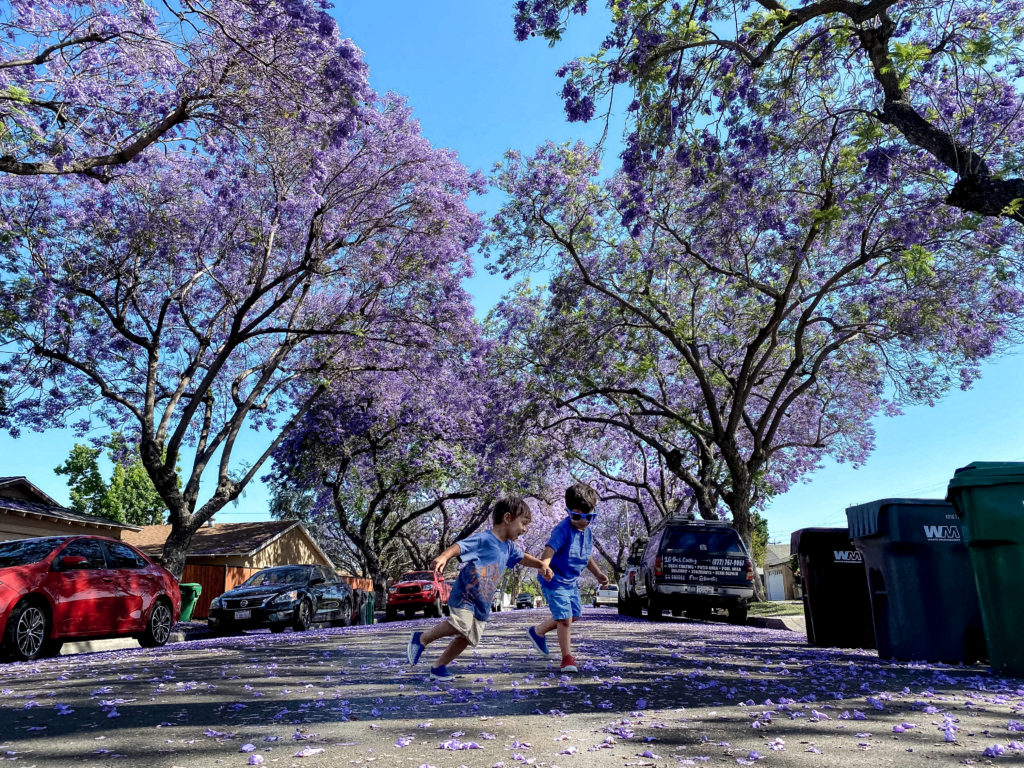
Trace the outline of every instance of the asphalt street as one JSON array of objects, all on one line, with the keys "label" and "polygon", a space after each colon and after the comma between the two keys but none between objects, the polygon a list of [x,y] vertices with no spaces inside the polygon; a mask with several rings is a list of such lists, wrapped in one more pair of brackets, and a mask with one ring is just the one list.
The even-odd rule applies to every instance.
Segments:
[{"label": "asphalt street", "polygon": [[811,648],[799,632],[676,619],[656,623],[620,617],[611,609],[588,610],[577,630],[580,675],[561,676],[556,660],[538,657],[525,640],[526,628],[546,614],[540,609],[494,614],[480,645],[453,666],[460,678],[444,685],[427,680],[427,665],[441,647],[428,647],[424,663],[412,669],[404,657],[409,632],[434,622],[426,619],[296,634],[252,633],[239,638],[194,640],[151,650],[136,648],[63,656],[31,663],[0,665],[0,761],[18,766],[142,766],[202,768],[209,766],[401,766],[443,768],[577,767],[715,765],[813,766],[1024,765],[1024,680],[996,678],[984,667],[882,662],[874,652]]}]

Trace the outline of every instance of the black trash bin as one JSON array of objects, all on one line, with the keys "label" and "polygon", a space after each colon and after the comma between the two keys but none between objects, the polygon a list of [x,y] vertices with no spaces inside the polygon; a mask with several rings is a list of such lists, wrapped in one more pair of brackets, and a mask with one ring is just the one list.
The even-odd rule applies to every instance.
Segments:
[{"label": "black trash bin", "polygon": [[803,591],[803,603],[808,643],[822,647],[859,648],[875,648],[876,644],[867,578],[862,555],[853,545],[847,528],[806,528],[792,533],[790,551],[797,556]]},{"label": "black trash bin", "polygon": [[985,642],[977,591],[960,520],[951,504],[941,500],[913,499],[884,499],[847,508],[850,537],[863,557],[866,570],[879,657],[892,659],[958,663],[972,663],[985,657]]}]

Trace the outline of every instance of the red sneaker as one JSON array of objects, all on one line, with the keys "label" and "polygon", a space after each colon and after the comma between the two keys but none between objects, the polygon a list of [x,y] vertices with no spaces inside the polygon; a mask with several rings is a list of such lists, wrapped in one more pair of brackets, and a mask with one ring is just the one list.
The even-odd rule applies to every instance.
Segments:
[{"label": "red sneaker", "polygon": [[576,664],[575,658],[571,655],[565,655],[562,659],[560,671],[564,673],[578,673],[579,670]]}]

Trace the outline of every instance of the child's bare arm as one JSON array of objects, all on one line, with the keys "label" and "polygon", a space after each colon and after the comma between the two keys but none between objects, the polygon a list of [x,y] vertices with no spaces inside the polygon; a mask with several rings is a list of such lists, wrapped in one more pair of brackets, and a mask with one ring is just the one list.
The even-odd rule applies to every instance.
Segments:
[{"label": "child's bare arm", "polygon": [[525,554],[521,562],[528,567],[534,568],[538,570],[545,580],[550,581],[553,577],[553,573],[548,564],[537,558],[529,554]]},{"label": "child's bare arm", "polygon": [[601,586],[606,586],[609,582],[608,578],[596,563],[592,556],[587,564],[587,568],[595,577]]},{"label": "child's bare arm", "polygon": [[547,545],[546,545],[540,557],[540,559],[546,566],[550,566],[550,562],[555,552],[553,548]]},{"label": "child's bare arm", "polygon": [[442,573],[449,559],[462,553],[458,543],[454,543],[437,556],[431,563],[432,570],[440,574]]}]

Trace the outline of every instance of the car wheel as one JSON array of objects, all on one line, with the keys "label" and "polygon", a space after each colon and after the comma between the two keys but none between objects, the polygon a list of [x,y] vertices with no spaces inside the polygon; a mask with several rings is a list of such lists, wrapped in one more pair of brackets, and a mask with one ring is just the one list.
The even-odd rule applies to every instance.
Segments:
[{"label": "car wheel", "polygon": [[442,607],[441,603],[440,598],[436,598],[429,611],[430,616],[435,617],[440,617],[442,614]]},{"label": "car wheel", "polygon": [[292,627],[297,632],[304,632],[308,630],[312,624],[313,614],[312,604],[307,599],[303,599],[297,608]]},{"label": "car wheel", "polygon": [[748,607],[746,603],[739,603],[728,607],[728,619],[730,623],[743,625],[746,624],[748,612]]},{"label": "car wheel", "polygon": [[23,600],[11,611],[7,624],[5,643],[8,651],[16,660],[27,661],[34,660],[43,654],[49,633],[49,621],[46,611],[40,603],[34,600]]},{"label": "car wheel", "polygon": [[148,648],[163,646],[168,641],[173,624],[172,610],[169,601],[162,596],[155,601],[144,633],[139,638],[140,646]]},{"label": "car wheel", "polygon": [[340,617],[332,621],[332,626],[337,627],[343,627],[351,625],[352,605],[348,600],[342,602],[340,611],[341,611]]}]

